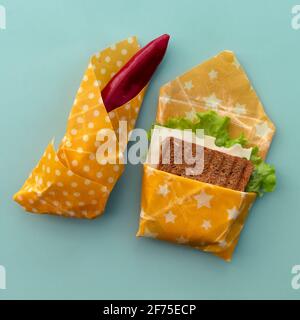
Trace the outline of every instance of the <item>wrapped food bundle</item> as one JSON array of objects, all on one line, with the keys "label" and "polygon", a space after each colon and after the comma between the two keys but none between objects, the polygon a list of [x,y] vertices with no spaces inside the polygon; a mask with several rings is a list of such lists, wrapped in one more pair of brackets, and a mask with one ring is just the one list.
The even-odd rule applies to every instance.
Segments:
[{"label": "wrapped food bundle", "polygon": [[[261,103],[245,73],[233,53],[229,51],[224,51],[163,86],[160,92],[156,121],[159,126],[154,126],[147,160],[144,166],[144,172],[142,190],[140,223],[137,236],[149,237],[186,245],[212,253],[228,261],[231,259],[250,209],[257,196],[274,190],[276,182],[275,169],[264,162],[275,131],[275,126],[267,116]],[[178,160],[179,147],[188,150],[191,156],[195,156],[200,145],[201,171],[191,173],[191,163],[185,159]],[[164,138],[158,150],[154,143],[156,129],[168,128],[163,134]],[[192,130],[193,139],[186,141],[179,134],[184,130]],[[149,155],[159,153],[157,163]],[[197,137],[197,130],[202,130],[204,134]],[[166,149],[168,154],[168,161],[164,161]]]},{"label": "wrapped food bundle", "polygon": [[[163,35],[140,50],[136,37],[132,37],[113,45],[91,57],[89,65],[85,73],[69,116],[65,135],[57,151],[54,149],[53,140],[48,146],[43,156],[20,190],[14,195],[14,199],[27,211],[41,214],[46,213],[81,218],[94,218],[102,214],[111,191],[124,169],[123,153],[126,147],[128,132],[133,129],[143,100],[147,84],[161,61],[167,48],[169,35]],[[125,141],[116,151],[114,161],[110,162],[98,151],[102,140],[100,135],[108,131],[112,133],[114,141]],[[120,121],[125,121],[127,125],[127,130],[120,130]]]}]

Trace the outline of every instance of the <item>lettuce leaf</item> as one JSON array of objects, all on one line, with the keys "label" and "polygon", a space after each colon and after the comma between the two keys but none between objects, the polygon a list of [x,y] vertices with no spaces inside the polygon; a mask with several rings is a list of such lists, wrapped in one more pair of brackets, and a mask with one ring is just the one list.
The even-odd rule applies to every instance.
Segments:
[{"label": "lettuce leaf", "polygon": [[211,136],[216,137],[216,145],[219,146],[230,147],[235,144],[240,144],[244,146],[248,143],[243,134],[233,139],[229,135],[229,131],[230,117],[223,117],[212,111],[207,112],[199,113],[196,114],[197,118],[196,121],[191,121],[187,119],[183,118],[172,118],[167,121],[163,126],[170,128],[183,130],[186,129],[192,129],[195,133],[197,129],[203,129],[205,134]]},{"label": "lettuce leaf", "polygon": [[267,164],[263,160],[259,155],[259,150],[257,146],[252,149],[252,153],[250,159],[254,165],[255,169],[252,174],[246,188],[246,192],[255,192],[261,196],[266,192],[274,192],[276,185],[276,174],[274,166]]},{"label": "lettuce leaf", "polygon": [[[194,121],[184,118],[171,118],[164,124],[162,126],[174,129],[189,129],[196,133],[196,129],[203,129],[205,135],[216,137],[216,145],[226,147],[228,148],[235,144],[239,144],[244,147],[247,146],[248,142],[244,135],[242,134],[235,138],[231,138],[229,135],[230,118],[225,116],[223,117],[219,115],[214,111],[207,111],[207,112],[196,113],[196,120]],[[248,192],[254,192],[261,196],[266,192],[273,192],[276,186],[276,175],[274,166],[265,163],[259,155],[259,150],[257,146],[252,149],[251,159],[250,159],[254,165],[254,170],[247,185],[246,190]]]}]

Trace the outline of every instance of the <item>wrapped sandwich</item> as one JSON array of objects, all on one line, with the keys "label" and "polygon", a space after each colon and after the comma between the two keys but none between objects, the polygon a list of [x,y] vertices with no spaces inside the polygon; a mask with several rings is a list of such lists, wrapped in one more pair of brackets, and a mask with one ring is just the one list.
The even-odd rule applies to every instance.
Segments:
[{"label": "wrapped sandwich", "polygon": [[[226,260],[230,260],[251,207],[257,196],[274,190],[276,183],[275,168],[264,161],[276,128],[266,114],[245,73],[232,52],[225,51],[165,85],[161,88],[156,123],[152,131],[149,152],[144,167],[140,224],[137,235],[155,238],[191,246],[197,249],[210,252]],[[182,135],[186,131],[190,132],[189,139]],[[198,158],[197,171],[194,163]]]},{"label": "wrapped sandwich", "polygon": [[[21,188],[14,196],[14,200],[18,202],[26,211],[42,214],[46,213],[70,217],[85,218],[92,219],[102,214],[111,191],[124,170],[123,155],[126,145],[128,132],[119,130],[121,121],[126,121],[128,131],[133,130],[140,109],[148,82],[162,60],[167,48],[169,35],[162,35],[140,50],[136,37],[131,37],[111,46],[92,56],[89,65],[86,70],[68,119],[67,128],[65,135],[60,144],[58,150],[54,149],[53,140],[48,146],[39,162]],[[113,163],[108,162],[99,151],[102,142],[101,138],[103,131],[112,133],[114,140],[125,140],[124,144],[120,147]]]}]

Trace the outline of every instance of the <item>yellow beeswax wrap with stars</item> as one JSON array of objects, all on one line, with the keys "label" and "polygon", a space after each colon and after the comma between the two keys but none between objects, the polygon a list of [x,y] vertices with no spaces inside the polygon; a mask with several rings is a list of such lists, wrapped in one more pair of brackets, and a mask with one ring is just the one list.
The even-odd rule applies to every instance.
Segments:
[{"label": "yellow beeswax wrap with stars", "polygon": [[234,137],[243,132],[250,144],[258,146],[262,157],[265,158],[275,132],[275,127],[265,112],[262,104],[252,86],[247,76],[233,52],[229,51],[223,51],[214,57],[199,65],[165,85],[161,88],[160,93],[156,121],[163,125],[170,117],[185,117],[191,120],[195,119],[195,114],[202,111],[213,110],[224,116],[231,117],[230,136]]},{"label": "yellow beeswax wrap with stars", "polygon": [[[41,214],[45,213],[82,218],[93,218],[102,214],[110,193],[123,170],[122,155],[121,152],[115,164],[106,163],[100,159],[96,158],[96,152],[101,143],[97,139],[100,129],[112,129],[115,133],[115,139],[119,140],[119,120],[127,121],[128,132],[133,129],[144,97],[145,89],[128,103],[112,111],[107,113],[101,97],[101,91],[113,76],[140,48],[135,37],[131,37],[102,51],[91,57],[89,65],[85,73],[69,116],[66,133],[56,153],[53,142],[49,144],[43,156],[20,190],[14,195],[14,199],[27,211]],[[128,135],[126,131],[122,133]]]},{"label": "yellow beeswax wrap with stars", "polygon": [[[249,210],[256,198],[256,194],[237,191],[209,184],[164,172],[156,169],[154,165],[145,163],[144,168],[141,205],[140,225],[137,236],[149,237],[191,246],[197,249],[212,253],[227,261],[231,260],[233,252],[245,223]],[[225,50],[216,56],[163,86],[160,91],[156,123],[164,124],[170,117],[185,117],[193,121],[197,112],[209,110],[214,110],[223,116],[228,115],[231,119],[230,131],[232,138],[243,132],[251,144],[259,147],[263,158],[267,154],[275,129],[273,124],[266,114],[261,103],[242,68],[233,53]]]}]

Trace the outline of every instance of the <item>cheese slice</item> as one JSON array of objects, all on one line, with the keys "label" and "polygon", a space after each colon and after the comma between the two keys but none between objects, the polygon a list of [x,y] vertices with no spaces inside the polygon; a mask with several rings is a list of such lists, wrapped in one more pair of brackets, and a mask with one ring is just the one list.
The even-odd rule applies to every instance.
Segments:
[{"label": "cheese slice", "polygon": [[240,145],[241,144],[236,144],[232,146],[229,148],[224,147],[220,147],[216,146],[215,142],[216,138],[214,137],[209,136],[205,135],[204,138],[204,146],[207,148],[221,152],[227,154],[238,157],[245,158],[248,160],[249,160],[252,152],[252,148],[245,148]]}]

